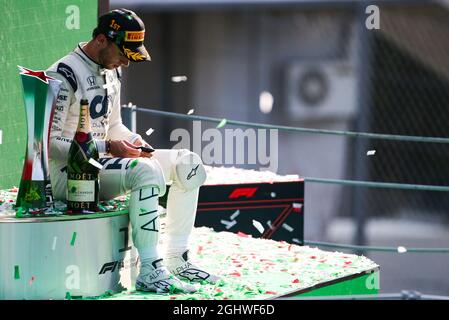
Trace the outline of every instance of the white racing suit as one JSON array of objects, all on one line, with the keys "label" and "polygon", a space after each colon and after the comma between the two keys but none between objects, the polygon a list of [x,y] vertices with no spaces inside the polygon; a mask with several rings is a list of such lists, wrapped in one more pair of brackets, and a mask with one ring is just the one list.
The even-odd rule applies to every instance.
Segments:
[{"label": "white racing suit", "polygon": [[175,150],[156,150],[151,158],[140,158],[136,159],[107,157],[105,153],[105,143],[106,139],[119,140],[126,140],[132,143],[141,136],[132,132],[122,124],[120,109],[120,70],[108,70],[103,68],[88,57],[82,49],[82,42],[75,50],[52,65],[47,71],[48,75],[62,81],[61,87],[57,100],[50,135],[49,167],[54,197],[58,200],[66,200],[67,180],[66,168],[68,152],[78,124],[81,98],[88,99],[90,106],[91,128],[100,153],[100,162],[103,166],[99,173],[100,189],[100,199],[110,199],[130,192],[129,214],[133,232],[133,242],[139,253],[141,260],[159,258],[158,246],[159,236],[158,198],[166,193],[166,183],[172,182],[169,192],[167,202],[166,232],[164,242],[169,252],[182,252],[187,249],[189,237],[193,227],[197,207],[199,188],[205,181],[206,174],[199,156],[185,149]]}]

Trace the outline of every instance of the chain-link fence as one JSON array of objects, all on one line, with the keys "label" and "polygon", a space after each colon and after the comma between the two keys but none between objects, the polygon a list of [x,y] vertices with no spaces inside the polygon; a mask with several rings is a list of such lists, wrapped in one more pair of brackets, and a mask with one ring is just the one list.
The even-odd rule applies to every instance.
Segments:
[{"label": "chain-link fence", "polygon": [[[368,33],[371,50],[367,53],[371,66],[368,82],[369,86],[366,114],[360,116],[365,118],[366,127],[363,131],[392,134],[439,137],[448,137],[449,102],[449,10],[445,7],[435,4],[415,5],[380,5],[381,29]],[[449,185],[449,144],[444,144],[384,141],[379,140],[369,142],[369,149],[377,150],[375,156],[363,159],[357,154],[353,160],[365,162],[367,180],[434,185]],[[438,215],[448,221],[449,193],[393,191],[386,190],[381,192],[367,191],[367,200],[366,213],[371,216],[400,216],[404,211],[419,212],[426,216]]]}]

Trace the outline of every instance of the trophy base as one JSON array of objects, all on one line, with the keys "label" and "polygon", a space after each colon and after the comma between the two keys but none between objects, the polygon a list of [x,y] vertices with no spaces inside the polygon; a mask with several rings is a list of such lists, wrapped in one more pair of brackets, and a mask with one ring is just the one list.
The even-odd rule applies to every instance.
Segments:
[{"label": "trophy base", "polygon": [[68,293],[72,296],[98,296],[111,291],[116,293],[130,288],[136,277],[137,271],[137,252],[132,245],[128,215],[124,213],[100,218],[77,217],[31,218],[0,217],[0,233],[7,241],[0,243],[1,260],[0,277],[0,300],[7,299],[64,299]]},{"label": "trophy base", "polygon": [[49,181],[35,180],[27,180],[21,179],[20,185],[17,197],[17,201],[15,206],[17,210],[17,215],[19,217],[25,214],[42,214],[48,209],[53,207],[53,200],[51,188],[51,184]]}]

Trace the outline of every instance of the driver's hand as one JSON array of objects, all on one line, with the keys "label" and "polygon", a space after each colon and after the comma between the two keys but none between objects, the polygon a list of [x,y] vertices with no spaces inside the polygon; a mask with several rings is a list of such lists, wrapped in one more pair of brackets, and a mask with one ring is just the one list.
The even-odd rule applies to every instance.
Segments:
[{"label": "driver's hand", "polygon": [[[134,142],[134,146],[137,147],[143,146],[148,147],[152,149],[155,149],[147,143],[147,142],[141,139],[136,139]],[[140,156],[143,157],[150,158],[154,155],[150,152],[144,152],[143,150],[137,149],[141,151]]]},{"label": "driver's hand", "polygon": [[128,158],[137,158],[141,156],[141,151],[140,149],[136,149],[134,145],[129,142],[125,140],[111,140],[110,143],[110,154],[115,157]]}]

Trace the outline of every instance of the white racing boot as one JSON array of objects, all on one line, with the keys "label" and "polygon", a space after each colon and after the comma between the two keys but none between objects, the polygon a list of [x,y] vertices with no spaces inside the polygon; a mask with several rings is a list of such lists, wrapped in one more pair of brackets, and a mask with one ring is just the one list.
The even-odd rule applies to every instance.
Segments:
[{"label": "white racing boot", "polygon": [[189,281],[195,283],[201,282],[205,281],[211,284],[217,283],[221,278],[218,276],[209,273],[203,269],[193,264],[188,258],[188,250],[181,255],[174,256],[168,257],[164,259],[169,270],[176,276],[180,279],[185,281]]},{"label": "white racing boot", "polygon": [[162,264],[162,258],[151,263],[146,263],[142,264],[139,275],[136,280],[136,290],[138,291],[162,293],[192,293],[196,292],[196,288],[193,286],[182,282],[165,267]]}]

